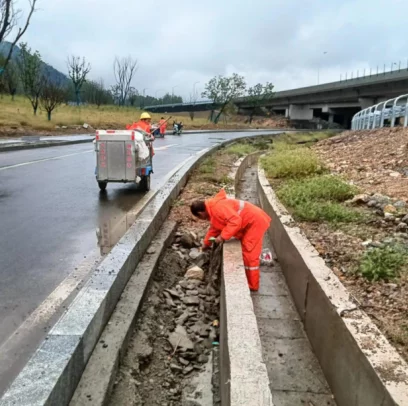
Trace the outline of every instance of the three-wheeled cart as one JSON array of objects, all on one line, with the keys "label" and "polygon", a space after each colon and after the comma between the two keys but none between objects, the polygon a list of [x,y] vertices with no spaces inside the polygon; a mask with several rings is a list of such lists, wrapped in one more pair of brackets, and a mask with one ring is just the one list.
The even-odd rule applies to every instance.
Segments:
[{"label": "three-wheeled cart", "polygon": [[109,182],[126,183],[139,183],[142,188],[146,191],[150,191],[150,176],[153,172],[152,157],[152,140],[150,136],[143,132],[134,130],[109,130],[103,131],[101,130],[96,132],[95,144],[96,158],[96,167],[95,174],[99,187],[103,192]]}]

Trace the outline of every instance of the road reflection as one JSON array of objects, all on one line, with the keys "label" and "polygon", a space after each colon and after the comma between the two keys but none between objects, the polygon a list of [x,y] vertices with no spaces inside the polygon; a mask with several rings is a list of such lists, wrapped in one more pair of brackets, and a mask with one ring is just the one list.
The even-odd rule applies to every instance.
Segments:
[{"label": "road reflection", "polygon": [[98,211],[98,226],[96,230],[97,240],[101,255],[106,255],[125,233],[135,221],[138,210],[134,210],[139,202],[143,197],[146,194],[135,185],[125,186],[121,184],[118,188],[108,190],[111,185],[110,183],[106,192],[100,193]]}]

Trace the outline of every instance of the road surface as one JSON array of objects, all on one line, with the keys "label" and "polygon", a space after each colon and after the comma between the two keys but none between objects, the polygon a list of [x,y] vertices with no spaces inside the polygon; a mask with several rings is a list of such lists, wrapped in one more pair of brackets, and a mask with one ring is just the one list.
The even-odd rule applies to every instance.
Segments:
[{"label": "road surface", "polygon": [[[93,143],[0,153],[0,281],[0,395],[12,378],[34,350],[63,309],[71,290],[78,290],[81,285],[74,285],[87,277],[92,269],[124,233],[134,220],[134,207],[144,195],[135,185],[108,184],[107,194],[100,194],[94,175],[95,163]],[[154,175],[152,175],[152,189],[158,188],[172,169],[191,156],[221,141],[253,133],[221,133],[169,136],[155,141]]]}]

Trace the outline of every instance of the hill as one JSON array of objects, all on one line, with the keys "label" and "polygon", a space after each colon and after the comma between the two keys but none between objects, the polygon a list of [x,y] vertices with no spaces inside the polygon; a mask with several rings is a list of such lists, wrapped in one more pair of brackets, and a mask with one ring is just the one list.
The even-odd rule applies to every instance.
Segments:
[{"label": "hill", "polygon": [[[67,76],[45,62],[43,62],[43,69],[46,76],[50,78],[51,81],[63,84],[68,84],[69,80]],[[0,43],[0,55],[5,56],[9,53],[10,48],[11,44],[8,42]],[[13,50],[12,59],[15,60],[18,56],[20,52],[20,48],[16,45]]]}]

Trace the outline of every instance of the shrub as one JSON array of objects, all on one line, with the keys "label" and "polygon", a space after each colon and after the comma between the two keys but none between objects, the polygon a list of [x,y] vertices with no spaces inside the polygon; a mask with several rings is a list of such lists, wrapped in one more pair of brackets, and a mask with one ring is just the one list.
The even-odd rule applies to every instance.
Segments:
[{"label": "shrub", "polygon": [[405,251],[399,247],[386,246],[381,248],[374,248],[365,252],[361,260],[359,267],[360,273],[366,278],[371,281],[376,281],[381,279],[388,280],[396,278],[399,274],[402,267],[407,261],[407,255]]},{"label": "shrub", "polygon": [[314,152],[308,148],[296,147],[278,144],[273,153],[261,158],[261,164],[265,171],[268,177],[277,178],[298,178],[324,173],[324,167]]}]

